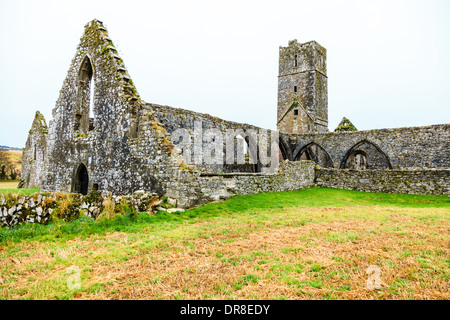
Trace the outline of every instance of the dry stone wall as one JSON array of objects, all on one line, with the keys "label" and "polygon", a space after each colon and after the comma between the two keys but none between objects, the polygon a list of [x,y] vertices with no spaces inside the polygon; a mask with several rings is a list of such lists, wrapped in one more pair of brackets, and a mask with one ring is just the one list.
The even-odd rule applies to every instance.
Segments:
[{"label": "dry stone wall", "polygon": [[77,218],[82,214],[95,219],[100,215],[108,201],[112,201],[116,205],[125,205],[135,212],[155,212],[159,209],[167,210],[161,206],[163,201],[156,193],[151,194],[140,190],[131,195],[118,196],[110,195],[103,195],[98,192],[92,192],[85,196],[78,194],[65,194],[56,192],[50,193],[37,193],[29,195],[6,195],[0,194],[0,226],[11,228],[19,224],[30,223],[38,223],[45,224],[52,220],[55,215],[65,221],[70,221]]},{"label": "dry stone wall", "polygon": [[323,169],[316,169],[315,176],[315,182],[316,186],[372,192],[382,192],[395,193],[449,195],[450,193],[450,169],[429,169],[407,170],[365,170],[361,171],[344,169],[339,170],[335,169]]},{"label": "dry stone wall", "polygon": [[297,190],[310,187],[313,183],[314,179],[314,168],[315,164],[311,161],[293,162],[286,161],[281,163],[277,174],[251,174],[239,173],[227,175],[223,175],[224,182],[231,191],[232,193],[242,195],[263,192],[275,192],[282,191]]}]

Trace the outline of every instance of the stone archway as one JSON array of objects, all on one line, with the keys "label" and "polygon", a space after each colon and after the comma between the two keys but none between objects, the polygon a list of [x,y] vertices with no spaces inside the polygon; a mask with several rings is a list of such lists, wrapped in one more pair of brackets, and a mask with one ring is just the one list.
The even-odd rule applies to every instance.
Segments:
[{"label": "stone archway", "polygon": [[280,154],[280,161],[287,160],[291,160],[292,157],[291,154],[290,150],[287,143],[285,142],[281,136],[280,135],[278,143]]},{"label": "stone archway", "polygon": [[349,156],[348,160],[349,164],[349,168],[355,170],[363,170],[367,169],[367,161],[368,157],[366,152],[362,150],[356,150]]},{"label": "stone archway", "polygon": [[330,156],[326,150],[321,146],[314,142],[312,142],[301,148],[294,158],[294,161],[309,160],[313,161],[322,167],[329,168],[333,168],[333,162]]},{"label": "stone archway", "polygon": [[86,167],[83,163],[81,163],[76,170],[73,182],[72,192],[76,193],[80,193],[84,195],[86,195],[88,192],[89,178],[88,171]]},{"label": "stone archway", "polygon": [[392,169],[391,163],[386,153],[382,151],[380,147],[375,144],[371,142],[366,140],[362,140],[349,149],[343,159],[340,166],[341,169],[352,169],[363,170],[367,169],[369,170]]}]

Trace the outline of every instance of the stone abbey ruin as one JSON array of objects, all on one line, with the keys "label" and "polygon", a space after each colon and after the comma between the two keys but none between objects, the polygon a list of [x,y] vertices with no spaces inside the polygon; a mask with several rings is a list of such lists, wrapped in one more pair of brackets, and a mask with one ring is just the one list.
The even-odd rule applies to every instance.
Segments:
[{"label": "stone abbey ruin", "polygon": [[121,196],[141,190],[169,198],[181,209],[239,194],[301,189],[314,185],[357,190],[423,194],[449,194],[450,124],[359,131],[345,118],[335,132],[328,132],[328,111],[326,49],[314,41],[299,44],[295,39],[279,49],[277,131],[269,130],[246,124],[223,120],[212,116],[178,108],[143,102],[102,22],[94,20],[87,24],[52,114],[53,118],[47,125],[43,116],[37,111],[23,154],[22,187],[40,187],[42,191],[54,191],[86,194],[94,190]]}]

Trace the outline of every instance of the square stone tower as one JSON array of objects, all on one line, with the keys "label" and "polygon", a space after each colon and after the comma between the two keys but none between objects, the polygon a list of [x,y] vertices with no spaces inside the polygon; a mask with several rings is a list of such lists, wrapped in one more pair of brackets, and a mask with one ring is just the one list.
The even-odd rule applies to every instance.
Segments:
[{"label": "square stone tower", "polygon": [[291,40],[286,48],[280,46],[279,51],[278,101],[277,106],[277,128],[280,132],[287,133],[317,133],[328,132],[328,107],[326,59],[326,49],[314,41],[303,43],[298,43],[297,40]]}]

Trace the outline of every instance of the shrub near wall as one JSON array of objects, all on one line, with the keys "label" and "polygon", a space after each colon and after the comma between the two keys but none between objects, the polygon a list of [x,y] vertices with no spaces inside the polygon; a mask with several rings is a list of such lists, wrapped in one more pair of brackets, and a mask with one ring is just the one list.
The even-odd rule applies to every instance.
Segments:
[{"label": "shrub near wall", "polygon": [[446,195],[450,194],[450,169],[433,169],[389,170],[342,170],[321,168],[316,170],[315,184],[318,186],[334,188],[373,192],[403,193],[414,194],[423,194]]}]

